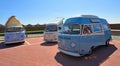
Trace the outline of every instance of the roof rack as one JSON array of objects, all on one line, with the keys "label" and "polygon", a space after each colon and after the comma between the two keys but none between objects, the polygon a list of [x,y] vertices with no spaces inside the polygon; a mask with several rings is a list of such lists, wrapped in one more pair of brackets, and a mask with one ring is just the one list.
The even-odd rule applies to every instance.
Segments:
[{"label": "roof rack", "polygon": [[98,16],[94,15],[74,15],[69,18],[79,17],[88,18],[100,18]]},{"label": "roof rack", "polygon": [[81,17],[90,18],[100,18],[98,16],[92,15],[81,15]]}]

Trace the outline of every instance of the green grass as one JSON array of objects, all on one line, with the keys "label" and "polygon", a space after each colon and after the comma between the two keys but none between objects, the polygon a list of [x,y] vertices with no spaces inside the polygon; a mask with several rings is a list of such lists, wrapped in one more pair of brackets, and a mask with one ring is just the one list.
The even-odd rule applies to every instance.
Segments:
[{"label": "green grass", "polygon": [[26,31],[26,33],[28,33],[31,32],[29,33],[34,32],[44,32],[44,30],[36,30],[34,31]]},{"label": "green grass", "polygon": [[26,31],[26,34],[32,34],[43,33],[45,31],[43,30],[36,30],[34,31]]},{"label": "green grass", "polygon": [[[45,31],[43,30],[36,30],[34,31],[26,31],[26,34],[32,34],[43,33]],[[0,36],[3,36],[5,34],[2,32],[1,31]]]},{"label": "green grass", "polygon": [[5,33],[0,33],[0,34],[4,34]]},{"label": "green grass", "polygon": [[4,35],[3,31],[1,34],[0,32],[0,36],[3,36]]}]

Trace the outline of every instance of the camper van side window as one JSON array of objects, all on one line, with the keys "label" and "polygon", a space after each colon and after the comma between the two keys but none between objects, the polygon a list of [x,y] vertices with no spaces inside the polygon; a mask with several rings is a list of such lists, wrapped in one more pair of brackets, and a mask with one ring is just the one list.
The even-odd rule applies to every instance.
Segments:
[{"label": "camper van side window", "polygon": [[83,32],[83,34],[91,34],[92,32],[91,25],[84,25],[82,26]]},{"label": "camper van side window", "polygon": [[100,24],[94,24],[93,27],[93,31],[96,33],[101,33],[102,32],[102,28]]},{"label": "camper van side window", "polygon": [[109,25],[105,24],[103,25],[104,29],[105,30],[109,30],[109,28],[110,30]]}]

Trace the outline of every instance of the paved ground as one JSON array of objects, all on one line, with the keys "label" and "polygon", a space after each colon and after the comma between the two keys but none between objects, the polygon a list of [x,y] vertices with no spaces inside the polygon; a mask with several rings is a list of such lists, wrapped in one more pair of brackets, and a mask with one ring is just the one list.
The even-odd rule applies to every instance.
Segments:
[{"label": "paved ground", "polygon": [[113,41],[114,40],[116,40],[120,41],[120,35],[118,36],[114,36],[116,35],[112,36]]},{"label": "paved ground", "polygon": [[36,37],[32,38],[27,38],[24,44],[18,44],[8,45],[0,44],[0,66],[120,66],[120,61],[119,63],[120,57],[120,42],[115,40],[114,40],[110,42],[110,46],[108,47],[103,46],[99,47],[98,48],[94,50],[94,52],[91,56],[75,57],[69,56],[59,52],[59,50],[57,48],[57,43],[46,43],[43,41],[43,37]]}]

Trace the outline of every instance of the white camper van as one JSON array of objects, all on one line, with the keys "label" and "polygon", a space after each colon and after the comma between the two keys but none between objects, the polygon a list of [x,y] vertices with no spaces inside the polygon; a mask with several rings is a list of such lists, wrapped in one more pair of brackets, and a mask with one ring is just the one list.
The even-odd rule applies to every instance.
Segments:
[{"label": "white camper van", "polygon": [[5,30],[4,34],[5,32],[4,36],[5,44],[9,44],[18,43],[24,43],[25,41],[25,30],[23,26],[15,17],[16,16],[11,16],[8,20],[5,25]]},{"label": "white camper van", "polygon": [[47,24],[45,29],[44,32],[44,40],[47,42],[57,42],[58,40],[58,33],[63,24],[63,22],[64,18],[57,18],[51,22],[54,22],[52,23]]},{"label": "white camper van", "polygon": [[44,32],[44,40],[47,42],[57,42],[58,40],[57,36],[58,34],[58,28],[57,24],[47,24],[45,29]]}]

